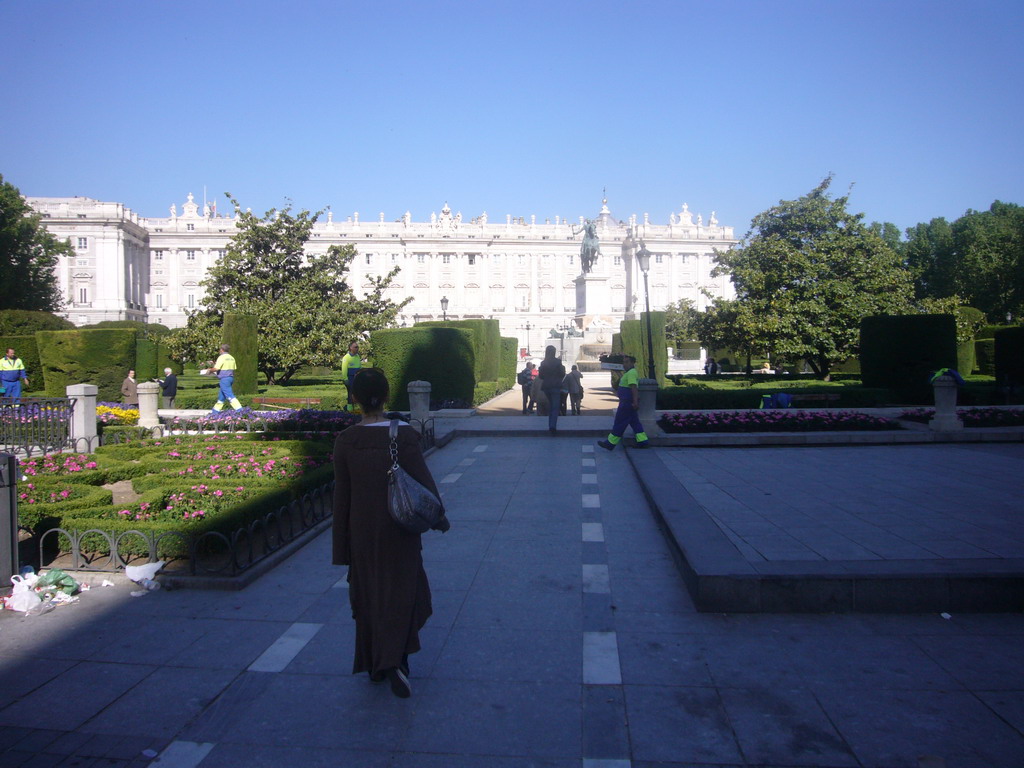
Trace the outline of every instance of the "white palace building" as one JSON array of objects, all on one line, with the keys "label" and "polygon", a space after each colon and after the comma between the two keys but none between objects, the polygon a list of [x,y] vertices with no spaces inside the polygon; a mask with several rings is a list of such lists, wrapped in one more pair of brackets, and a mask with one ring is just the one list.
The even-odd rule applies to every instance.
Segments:
[{"label": "white palace building", "polygon": [[[401,269],[387,293],[396,302],[412,297],[398,321],[403,324],[442,318],[497,318],[504,336],[513,336],[533,354],[541,353],[553,329],[591,324],[613,327],[644,309],[643,281],[633,256],[631,230],[650,252],[649,295],[652,311],[682,299],[691,299],[700,310],[709,302],[702,289],[722,297],[733,295],[728,277],[712,277],[714,251],[734,246],[733,227],[719,225],[713,211],[706,222],[684,205],[661,225],[633,215],[623,222],[612,215],[605,200],[595,219],[601,254],[588,276],[602,284],[584,312],[580,256],[584,216],[575,223],[557,216],[543,220],[508,216],[493,222],[485,213],[468,220],[447,205],[424,222],[413,221],[409,213],[389,222],[382,212],[375,220],[363,220],[357,212],[339,221],[329,212],[315,223],[307,253],[320,255],[333,245],[353,244],[357,252],[348,281],[358,295],[369,288],[368,277],[383,275],[398,265]],[[196,203],[190,193],[179,212],[174,204],[166,218],[142,218],[123,204],[83,198],[28,197],[28,202],[54,235],[70,240],[75,256],[59,259],[59,283],[66,302],[63,314],[78,325],[124,319],[160,323],[172,328],[185,325],[188,310],[202,306],[202,281],[209,266],[223,255],[236,228],[236,219]]]}]

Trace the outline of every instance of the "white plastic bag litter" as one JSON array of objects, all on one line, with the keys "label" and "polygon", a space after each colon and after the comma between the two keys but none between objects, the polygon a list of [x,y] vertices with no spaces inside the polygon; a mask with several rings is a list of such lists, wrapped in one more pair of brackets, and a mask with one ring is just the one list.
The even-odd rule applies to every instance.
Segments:
[{"label": "white plastic bag litter", "polygon": [[12,594],[5,602],[8,609],[20,612],[28,613],[35,608],[37,612],[42,600],[40,595],[34,591],[33,586],[38,578],[34,573],[26,577],[16,574],[11,577],[11,581],[14,586]]},{"label": "white plastic bag litter", "polygon": [[164,565],[166,561],[158,561],[138,566],[126,566],[125,573],[127,578],[133,582],[140,583],[146,580],[152,580],[156,574]]}]

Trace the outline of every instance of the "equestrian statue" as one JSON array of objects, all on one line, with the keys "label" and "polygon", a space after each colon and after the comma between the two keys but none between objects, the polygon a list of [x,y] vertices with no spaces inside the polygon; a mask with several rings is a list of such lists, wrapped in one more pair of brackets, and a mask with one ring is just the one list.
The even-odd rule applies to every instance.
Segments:
[{"label": "equestrian statue", "polygon": [[591,272],[594,264],[600,254],[600,249],[599,240],[596,232],[597,228],[596,222],[590,219],[586,219],[582,227],[578,229],[574,226],[572,230],[574,237],[582,231],[584,234],[580,254],[582,270],[584,274]]}]

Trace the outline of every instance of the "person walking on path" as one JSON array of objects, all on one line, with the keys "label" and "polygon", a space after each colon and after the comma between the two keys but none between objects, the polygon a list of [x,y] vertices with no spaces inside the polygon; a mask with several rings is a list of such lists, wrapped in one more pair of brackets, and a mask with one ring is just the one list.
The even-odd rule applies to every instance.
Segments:
[{"label": "person walking on path", "polygon": [[349,346],[349,350],[344,356],[342,360],[342,376],[347,388],[347,410],[354,410],[354,403],[352,391],[354,376],[361,370],[362,362],[359,352],[358,342],[352,341]]},{"label": "person walking on path", "polygon": [[177,390],[177,379],[171,368],[164,368],[164,379],[156,379],[161,387],[164,409],[173,409],[175,405],[176,394]]},{"label": "person walking on path", "polygon": [[122,404],[138,407],[139,401],[137,391],[137,383],[134,370],[129,370],[128,375],[121,385]]},{"label": "person walking on path", "polygon": [[532,411],[534,404],[534,400],[532,393],[533,373],[532,375],[533,362],[527,362],[524,368],[517,376],[517,381],[521,387],[522,393],[522,413],[525,415]]},{"label": "person walking on path", "polygon": [[[353,674],[367,672],[374,683],[388,679],[393,693],[403,699],[411,695],[408,657],[421,649],[418,633],[432,613],[431,593],[422,560],[420,535],[407,532],[391,518],[388,507],[387,473],[393,461],[390,452],[389,421],[383,413],[389,394],[388,381],[380,369],[366,367],[354,377],[352,393],[363,414],[360,423],[341,432],[334,444],[335,487],[332,538],[332,564],[348,566],[349,597],[356,631]],[[441,498],[422,454],[417,430],[404,424],[397,429],[398,462],[407,473]],[[444,517],[437,529],[446,531],[451,526]]]},{"label": "person walking on path", "polygon": [[556,357],[556,348],[552,345],[547,345],[545,352],[545,357],[540,364],[538,378],[542,390],[548,401],[548,427],[551,434],[556,434],[557,422],[559,413],[560,395],[563,380],[566,374],[564,366],[560,359]]},{"label": "person walking on path", "polygon": [[218,415],[224,407],[225,403],[230,404],[233,409],[239,410],[243,407],[233,392],[233,383],[236,366],[235,358],[229,353],[229,345],[225,343],[219,346],[220,354],[212,366],[207,370],[208,374],[217,374],[219,381],[219,389],[218,400],[214,405],[210,415]]},{"label": "person walking on path", "polygon": [[8,348],[5,355],[0,361],[0,387],[3,398],[15,403],[20,402],[22,384],[29,384],[23,361],[17,357],[14,348]]},{"label": "person walking on path", "polygon": [[580,415],[581,411],[581,403],[584,391],[582,384],[582,374],[579,370],[577,365],[573,364],[564,381],[564,387],[568,392],[571,408],[572,415]]},{"label": "person walking on path", "polygon": [[639,402],[638,375],[635,369],[635,358],[627,355],[623,358],[624,372],[619,381],[617,392],[619,401],[611,431],[607,438],[598,442],[601,447],[609,451],[613,450],[621,441],[627,427],[633,428],[637,448],[647,448],[648,437],[645,432],[638,416]]}]

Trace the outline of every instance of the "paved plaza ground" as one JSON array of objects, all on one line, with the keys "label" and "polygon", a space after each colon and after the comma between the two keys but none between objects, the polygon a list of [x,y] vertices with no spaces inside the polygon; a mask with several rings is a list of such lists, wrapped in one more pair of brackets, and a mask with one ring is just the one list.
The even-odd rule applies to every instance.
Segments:
[{"label": "paved plaza ground", "polygon": [[[351,673],[354,628],[347,603],[345,568],[330,566],[329,535],[323,534],[241,592],[164,590],[133,599],[127,583],[92,589],[77,602],[40,617],[0,616],[0,766],[159,766],[215,768],[297,766],[679,768],[746,766],[1017,768],[1024,765],[1024,614],[1004,613],[698,613],[675,560],[672,542],[652,511],[632,459],[659,462],[672,481],[705,509],[724,539],[750,564],[887,558],[1011,560],[1021,555],[1019,507],[1024,451],[1016,444],[831,447],[594,449],[608,413],[563,420],[564,436],[551,438],[538,417],[462,420],[462,433],[427,458],[449,508],[452,531],[424,536],[424,557],[433,592],[434,614],[421,635],[423,651],[411,658],[413,697],[399,701],[383,686]],[[983,518],[962,514],[971,501]]]}]

